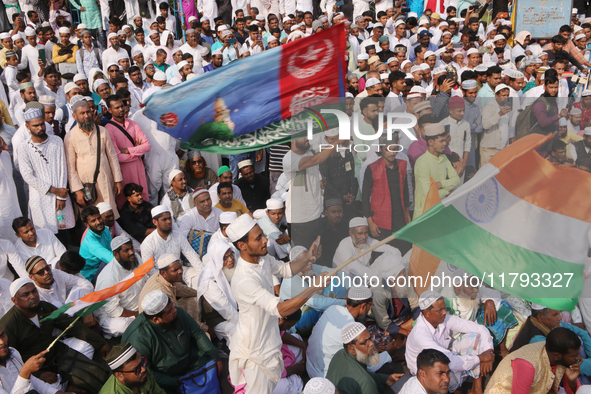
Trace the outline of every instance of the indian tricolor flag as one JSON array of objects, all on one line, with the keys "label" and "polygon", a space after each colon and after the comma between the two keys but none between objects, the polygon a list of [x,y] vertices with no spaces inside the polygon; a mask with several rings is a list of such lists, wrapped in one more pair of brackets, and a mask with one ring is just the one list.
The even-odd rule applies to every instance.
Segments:
[{"label": "indian tricolor flag", "polygon": [[55,319],[64,314],[71,316],[83,317],[92,313],[105,304],[107,299],[119,294],[128,289],[147,274],[154,267],[153,259],[151,258],[136,269],[129,275],[113,286],[99,291],[96,291],[70,303],[64,305],[42,320],[48,320]]},{"label": "indian tricolor flag", "polygon": [[583,288],[583,271],[589,248],[588,234],[591,228],[591,174],[572,168],[557,167],[541,157],[534,149],[554,137],[535,134],[520,139],[498,153],[467,182],[425,213],[395,233],[396,237],[411,242],[430,254],[477,276],[496,289],[555,309],[572,310]]}]

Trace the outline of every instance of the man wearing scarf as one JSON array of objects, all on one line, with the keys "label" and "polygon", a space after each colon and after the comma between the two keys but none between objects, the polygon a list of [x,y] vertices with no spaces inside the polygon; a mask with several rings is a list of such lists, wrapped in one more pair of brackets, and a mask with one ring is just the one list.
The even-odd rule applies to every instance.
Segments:
[{"label": "man wearing scarf", "polygon": [[187,185],[192,188],[195,189],[202,187],[209,189],[213,184],[217,182],[217,177],[215,171],[208,167],[207,168],[207,163],[204,157],[202,157],[201,152],[190,150],[187,155],[186,167],[184,173],[187,181]]},{"label": "man wearing scarf", "polygon": [[174,221],[178,220],[187,212],[194,207],[192,196],[193,189],[187,185],[186,177],[183,172],[177,169],[173,169],[169,174],[170,187],[168,189],[165,195],[162,199],[161,204],[170,208]]}]

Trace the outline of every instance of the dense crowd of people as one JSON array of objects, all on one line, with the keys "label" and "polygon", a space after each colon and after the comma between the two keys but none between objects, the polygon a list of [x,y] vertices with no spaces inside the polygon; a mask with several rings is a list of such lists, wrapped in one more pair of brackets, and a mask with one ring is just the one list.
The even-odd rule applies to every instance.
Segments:
[{"label": "dense crowd of people", "polygon": [[[204,0],[173,5],[163,1],[5,0],[0,19],[10,21],[0,36],[0,195],[0,393],[182,393],[222,392],[291,394],[358,393],[591,393],[591,283],[588,278],[576,309],[561,312],[469,280],[471,274],[444,261],[437,272],[461,281],[426,289],[391,284],[408,275],[412,243],[397,239],[384,241],[371,252],[361,255],[424,213],[432,180],[441,200],[468,181],[500,151],[530,132],[554,137],[536,149],[546,166],[566,167],[584,178],[591,168],[591,91],[586,88],[591,58],[591,20],[583,3],[551,38],[535,39],[529,31],[514,31],[508,1],[402,1]],[[350,140],[340,140],[338,128],[249,153],[222,155],[185,149],[142,112],[150,95],[189,82],[197,91],[205,74],[337,25],[346,31],[345,107],[355,130]],[[152,258],[152,270],[87,316],[46,318],[64,305],[129,279],[136,269]],[[388,125],[384,112],[407,112],[418,120],[410,132],[378,137]]]}]

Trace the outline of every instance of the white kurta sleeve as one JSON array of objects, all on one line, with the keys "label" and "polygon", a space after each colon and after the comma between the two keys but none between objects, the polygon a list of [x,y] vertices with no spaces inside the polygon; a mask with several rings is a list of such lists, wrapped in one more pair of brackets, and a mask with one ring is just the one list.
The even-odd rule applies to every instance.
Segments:
[{"label": "white kurta sleeve", "polygon": [[479,333],[481,336],[483,345],[482,346],[485,350],[489,345],[488,349],[493,349],[493,345],[492,338],[488,329],[484,326],[474,322],[462,319],[456,316],[448,314],[445,320],[444,324],[451,330],[455,332],[466,333]]},{"label": "white kurta sleeve", "polygon": [[278,276],[284,278],[291,278],[293,275],[290,263],[285,263],[274,258],[276,257],[268,256],[269,261],[271,264],[271,271],[273,275]]},{"label": "white kurta sleeve", "polygon": [[53,185],[45,180],[36,176],[31,159],[28,153],[29,148],[28,143],[30,142],[26,141],[17,146],[18,154],[18,167],[23,179],[28,185],[36,190],[41,195],[48,194],[50,189]]},{"label": "white kurta sleeve", "polygon": [[239,316],[238,312],[231,304],[224,293],[215,282],[209,283],[207,291],[204,293],[204,297],[211,306],[214,309],[227,321],[236,324],[238,323]]},{"label": "white kurta sleeve", "polygon": [[10,241],[4,240],[0,240],[0,249],[6,254],[8,262],[11,264],[17,273],[21,278],[27,278],[28,275],[25,269],[25,264],[21,256],[17,251],[14,245]]},{"label": "white kurta sleeve", "polygon": [[[272,316],[281,317],[278,311],[277,307],[281,300],[281,299],[261,286],[261,283],[253,278],[249,277],[241,282],[241,286],[240,297],[242,302],[248,304],[255,305],[264,310]],[[235,289],[234,294],[236,295]]]}]

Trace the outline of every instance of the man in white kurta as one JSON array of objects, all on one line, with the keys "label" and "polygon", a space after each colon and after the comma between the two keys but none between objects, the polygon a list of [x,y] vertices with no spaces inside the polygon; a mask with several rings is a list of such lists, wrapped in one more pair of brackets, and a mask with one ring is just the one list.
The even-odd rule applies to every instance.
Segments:
[{"label": "man in white kurta", "polygon": [[220,209],[212,206],[211,198],[207,189],[203,188],[199,188],[194,191],[192,195],[195,207],[189,210],[179,221],[179,232],[186,237],[191,230],[203,230],[207,232],[216,232],[219,228],[219,219],[220,215],[223,211]]},{"label": "man in white kurta", "polygon": [[[108,299],[107,303],[97,310],[96,315],[105,334],[115,337],[121,336],[125,330],[133,321],[138,314],[139,306],[139,296],[142,288],[148,279],[149,275],[146,275],[129,288],[123,292]],[[111,241],[111,248],[113,251],[114,259],[98,274],[95,289],[98,291],[112,286],[133,274],[133,272],[141,263],[141,258],[135,253],[131,239],[125,236],[119,236]]]},{"label": "man in white kurta", "polygon": [[44,229],[37,229],[33,228],[34,236],[29,237],[26,235],[23,236],[22,232],[27,228],[28,225],[20,228],[17,231],[18,238],[15,244],[15,248],[20,255],[23,262],[24,262],[33,256],[40,256],[53,266],[66,251],[66,249],[63,245],[50,230]]},{"label": "man in white kurta", "polygon": [[[67,186],[68,180],[65,154],[63,142],[58,136],[48,135],[44,142],[38,143],[33,142],[30,137],[23,143],[18,146],[18,159],[19,169],[24,180],[29,186],[29,211],[34,225],[38,228],[47,229],[56,235],[59,229],[63,230],[73,228],[75,224],[75,218],[71,200],[68,195]],[[62,210],[65,223],[63,228],[59,228],[57,219],[58,201],[65,205]]]},{"label": "man in white kurta", "polygon": [[36,377],[31,374],[28,378],[24,378],[20,372],[24,364],[20,353],[15,349],[9,346],[10,354],[6,360],[4,366],[0,366],[0,394],[17,394],[33,392],[41,394],[54,394],[58,392],[57,384],[53,386]]},{"label": "man in white kurta", "polygon": [[[374,249],[375,252],[382,252],[382,256],[378,257],[370,266],[370,261],[372,253],[368,253],[353,262],[342,270],[352,277],[357,276],[377,277],[385,281],[389,276],[396,277],[399,271],[396,271],[396,267],[402,262],[402,257],[399,250],[387,244]],[[349,225],[349,232],[350,236],[342,240],[336,250],[333,260],[333,267],[337,267],[352,257],[379,242],[368,235],[368,224],[366,218],[357,217],[350,220]]]},{"label": "man in white kurta", "polygon": [[[92,284],[84,278],[72,275],[60,270],[51,270],[51,276],[54,283],[43,283],[41,279],[36,275],[30,275],[31,279],[35,282],[41,300],[53,304],[57,309],[66,304],[74,301],[94,291]],[[39,270],[33,267],[33,273]]]},{"label": "man in white kurta", "polygon": [[[416,375],[417,371],[416,359],[421,350],[432,348],[438,350],[445,354],[451,361],[449,366],[451,371],[449,388],[451,393],[460,387],[463,381],[469,374],[476,380],[480,380],[481,367],[486,364],[486,369],[490,371],[494,359],[492,338],[488,330],[485,326],[447,314],[443,297],[435,291],[427,290],[421,294],[419,301],[421,312],[407,339],[405,357],[407,365],[412,375]],[[462,341],[455,341],[450,345],[452,337],[450,331],[467,334]],[[467,349],[461,342],[472,340],[472,345]],[[462,345],[462,349],[457,347]]]},{"label": "man in white kurta", "polygon": [[302,254],[298,260],[291,263],[283,263],[266,254],[266,240],[255,220],[248,215],[242,215],[230,225],[226,231],[230,239],[241,252],[231,284],[232,292],[238,305],[239,319],[235,333],[231,343],[229,363],[229,372],[231,381],[234,386],[246,384],[246,393],[270,394],[281,377],[284,367],[281,351],[282,342],[279,330],[278,318],[287,316],[302,306],[319,288],[308,289],[290,300],[283,301],[273,293],[273,275],[289,278],[297,273],[316,257],[317,247],[315,242],[308,253]]},{"label": "man in white kurta", "polygon": [[0,238],[7,239],[13,241],[16,239],[12,227],[12,220],[22,215],[20,210],[16,188],[13,178],[13,170],[10,155],[7,147],[4,141],[0,139],[0,196],[2,196],[2,204],[0,204]]},{"label": "man in white kurta", "polygon": [[11,282],[15,279],[14,275],[10,270],[8,266],[9,262],[20,277],[26,277],[27,275],[24,266],[24,262],[19,254],[16,249],[13,243],[9,241],[4,239],[0,239],[0,278],[3,278]]}]

